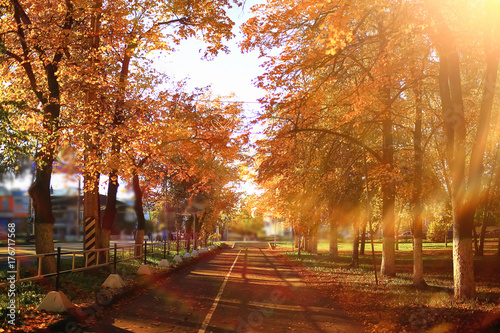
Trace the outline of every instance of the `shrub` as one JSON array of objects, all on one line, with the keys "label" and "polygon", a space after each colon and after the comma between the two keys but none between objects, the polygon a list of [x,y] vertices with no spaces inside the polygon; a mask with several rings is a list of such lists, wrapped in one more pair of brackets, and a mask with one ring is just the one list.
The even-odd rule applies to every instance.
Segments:
[{"label": "shrub", "polygon": [[434,220],[429,224],[427,232],[427,237],[430,241],[435,242],[444,242],[445,240],[446,235],[448,231],[452,225],[452,221],[448,218],[445,216],[439,218]]}]

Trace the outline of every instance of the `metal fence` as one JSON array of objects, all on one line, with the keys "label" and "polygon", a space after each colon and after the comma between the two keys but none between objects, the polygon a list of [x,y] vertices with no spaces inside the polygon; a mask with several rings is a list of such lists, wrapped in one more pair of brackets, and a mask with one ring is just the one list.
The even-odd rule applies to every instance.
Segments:
[{"label": "metal fence", "polygon": [[[178,252],[186,249],[187,243],[186,239],[178,241],[150,242],[146,241],[142,244],[138,244],[119,246],[115,243],[114,247],[88,250],[70,251],[62,252],[60,246],[55,253],[14,256],[16,267],[16,283],[27,282],[49,277],[56,277],[56,291],[59,286],[59,276],[66,273],[79,272],[100,267],[108,266],[113,263],[115,273],[117,263],[135,259],[140,259],[144,258],[144,263],[147,263],[147,257],[163,253],[164,257],[172,251]],[[52,273],[42,274],[42,266],[43,258],[56,257],[56,272]],[[61,270],[61,260],[66,257],[71,257],[72,262],[71,269]],[[31,272],[31,276],[21,276],[21,266],[37,269]],[[89,261],[89,256],[94,252],[97,258],[96,264],[88,265]],[[77,258],[84,258],[83,264],[80,268],[77,264]],[[10,264],[9,257],[0,258],[0,263],[6,261]],[[8,286],[11,283],[7,281],[0,283],[0,287]],[[113,252],[113,261],[109,260]]]}]

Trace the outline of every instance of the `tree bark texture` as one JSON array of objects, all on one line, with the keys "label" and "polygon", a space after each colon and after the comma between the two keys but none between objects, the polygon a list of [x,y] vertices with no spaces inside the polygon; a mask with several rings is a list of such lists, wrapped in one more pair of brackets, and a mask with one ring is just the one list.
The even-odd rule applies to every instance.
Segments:
[{"label": "tree bark texture", "polygon": [[334,218],[330,217],[330,244],[329,251],[330,255],[334,258],[338,258],[338,227],[337,222]]},{"label": "tree bark texture", "polygon": [[466,185],[465,171],[466,151],[466,131],[459,65],[459,58],[452,41],[450,34],[446,29],[443,39],[447,41],[440,51],[440,71],[439,76],[441,97],[443,108],[443,115],[447,137],[447,156],[452,181],[451,192],[453,215],[453,248],[454,292],[456,298],[473,298],[475,291],[472,244],[473,213],[471,216],[471,206],[465,203]]},{"label": "tree bark texture", "polygon": [[414,187],[412,195],[413,225],[413,284],[418,287],[425,286],[423,267],[423,250],[422,243],[423,239],[422,216],[422,207],[421,200],[422,190],[423,168],[422,134],[422,119],[423,113],[421,92],[419,87],[417,87],[416,96],[416,112],[413,142],[414,140]]},{"label": "tree bark texture", "polygon": [[[390,78],[387,73],[383,76],[386,82],[385,86],[381,88],[381,93],[384,103],[382,113],[382,134],[383,138],[382,147],[382,164],[385,173],[382,180],[382,216],[383,242],[381,272],[382,275],[391,276],[395,275],[395,250],[394,235],[395,213],[395,182],[392,174],[393,170],[394,151],[393,140],[393,121],[390,90]],[[382,60],[386,63],[382,66],[387,66],[386,58],[388,57],[386,48],[387,41],[382,27],[381,32],[380,50],[383,55]]]},{"label": "tree bark texture", "polygon": [[[135,243],[137,245],[142,245],[144,241],[145,229],[146,222],[144,214],[143,205],[143,194],[142,190],[140,186],[139,176],[134,172],[133,179],[133,189],[135,197],[134,210],[136,214],[137,220],[137,227]],[[142,247],[137,246],[135,255],[142,255]]]},{"label": "tree bark texture", "polygon": [[117,207],[116,209],[117,201],[117,194],[119,185],[118,182],[118,175],[116,170],[113,170],[109,175],[108,187],[107,196],[107,201],[105,209],[103,213],[102,224],[102,230],[101,243],[104,248],[109,248],[110,244],[110,236],[113,225],[116,218],[117,212]]},{"label": "tree bark texture", "polygon": [[357,218],[353,223],[353,241],[352,250],[351,267],[358,268],[359,266],[359,224],[357,220]]}]

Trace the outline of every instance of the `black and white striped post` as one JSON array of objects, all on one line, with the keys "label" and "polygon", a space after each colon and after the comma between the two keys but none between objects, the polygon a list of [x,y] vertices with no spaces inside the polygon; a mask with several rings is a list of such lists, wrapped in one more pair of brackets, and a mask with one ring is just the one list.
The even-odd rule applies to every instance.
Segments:
[{"label": "black and white striped post", "polygon": [[[84,250],[87,251],[96,249],[96,220],[92,217],[88,217],[84,223],[85,228],[84,245]],[[86,262],[86,266],[92,266],[96,264],[96,252],[90,252],[85,254]]]}]

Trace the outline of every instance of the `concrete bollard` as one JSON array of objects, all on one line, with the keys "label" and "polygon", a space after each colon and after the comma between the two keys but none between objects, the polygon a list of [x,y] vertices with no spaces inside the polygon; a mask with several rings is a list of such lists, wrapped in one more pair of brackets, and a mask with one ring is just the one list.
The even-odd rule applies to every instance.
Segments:
[{"label": "concrete bollard", "polygon": [[60,291],[51,291],[45,297],[37,308],[37,310],[41,311],[45,311],[51,313],[62,313],[67,311],[72,308],[74,308],[74,304],[70,301],[64,293]]},{"label": "concrete bollard", "polygon": [[153,273],[153,272],[152,268],[148,265],[142,264],[139,268],[137,272],[138,275],[152,275]]},{"label": "concrete bollard", "polygon": [[120,275],[116,274],[110,274],[103,284],[102,283],[102,287],[106,288],[110,288],[114,289],[121,288],[125,286],[125,284]]},{"label": "concrete bollard", "polygon": [[161,268],[168,268],[170,267],[170,263],[169,263],[168,259],[162,259],[159,264],[158,267]]},{"label": "concrete bollard", "polygon": [[175,257],[174,255],[173,261],[174,261],[178,264],[179,264],[184,260],[179,256],[181,255],[176,255]]}]

